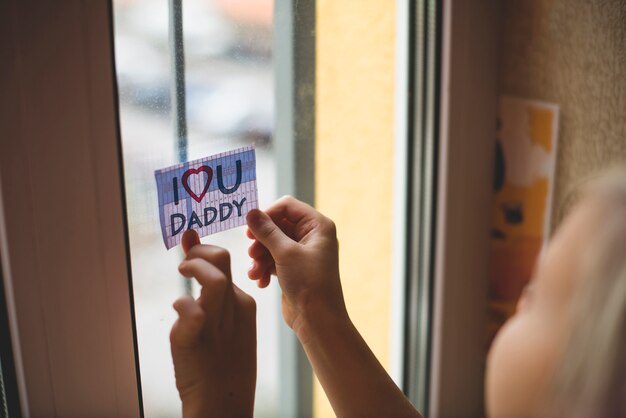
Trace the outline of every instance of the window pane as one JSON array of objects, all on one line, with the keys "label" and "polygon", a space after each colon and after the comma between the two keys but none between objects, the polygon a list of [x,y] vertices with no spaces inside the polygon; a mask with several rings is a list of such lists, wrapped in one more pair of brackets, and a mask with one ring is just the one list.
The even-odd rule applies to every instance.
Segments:
[{"label": "window pane", "polygon": [[[168,33],[169,6],[167,1],[116,0],[114,4],[116,60],[120,102],[121,125],[139,356],[145,413],[148,418],[180,416],[180,403],[175,386],[169,344],[169,330],[175,319],[171,303],[185,291],[184,282],[176,270],[182,254],[179,248],[166,251],[162,241],[158,217],[154,170],[179,162],[170,103],[171,66]],[[271,42],[272,0],[184,0],[183,5],[183,23],[186,70],[186,95],[188,135],[187,159],[195,159],[253,143],[257,151],[257,174],[260,204],[264,208],[275,199],[275,161],[272,146],[273,111],[273,78]],[[258,371],[255,416],[276,416],[278,407],[278,333],[280,300],[275,282],[267,289],[259,290],[246,274],[250,261],[247,255],[248,240],[243,227],[203,238],[203,242],[223,246],[231,252],[234,282],[257,300],[258,334]]]}]

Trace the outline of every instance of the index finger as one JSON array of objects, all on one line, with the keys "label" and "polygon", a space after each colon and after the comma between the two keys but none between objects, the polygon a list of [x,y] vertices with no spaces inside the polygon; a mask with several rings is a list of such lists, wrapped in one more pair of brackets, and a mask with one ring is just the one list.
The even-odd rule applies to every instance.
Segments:
[{"label": "index finger", "polygon": [[203,245],[194,245],[186,254],[185,260],[191,260],[196,258],[200,258],[212,264],[222,271],[229,280],[232,280],[231,273],[231,266],[230,255],[228,251],[221,247],[207,244]]},{"label": "index finger", "polygon": [[295,224],[299,224],[303,221],[320,218],[322,216],[315,208],[291,196],[284,196],[277,201],[265,211],[273,220],[279,219],[286,219]]}]

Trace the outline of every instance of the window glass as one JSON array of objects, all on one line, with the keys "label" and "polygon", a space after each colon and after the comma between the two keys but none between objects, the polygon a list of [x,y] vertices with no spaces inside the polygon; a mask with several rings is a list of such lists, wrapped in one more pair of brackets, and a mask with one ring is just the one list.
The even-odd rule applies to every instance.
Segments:
[{"label": "window glass", "polygon": [[[183,252],[178,248],[167,251],[163,243],[159,226],[154,170],[179,162],[173,124],[175,110],[170,105],[172,72],[170,43],[168,39],[169,7],[168,1],[114,0],[115,51],[120,103],[120,114],[136,320],[143,400],[146,418],[180,416],[180,403],[175,386],[169,344],[169,331],[176,317],[171,305],[185,290],[184,280],[176,271]],[[257,149],[257,175],[261,207],[267,207],[275,198],[275,162],[272,144],[274,98],[271,39],[273,7],[272,0],[184,0],[183,5],[183,20],[188,138],[187,157],[192,160],[252,143]],[[280,302],[276,283],[261,291],[245,274],[251,262],[247,255],[248,240],[243,227],[203,238],[202,242],[223,246],[231,252],[234,282],[257,300],[258,335],[258,371],[255,416],[276,416],[278,407],[278,334]]]}]

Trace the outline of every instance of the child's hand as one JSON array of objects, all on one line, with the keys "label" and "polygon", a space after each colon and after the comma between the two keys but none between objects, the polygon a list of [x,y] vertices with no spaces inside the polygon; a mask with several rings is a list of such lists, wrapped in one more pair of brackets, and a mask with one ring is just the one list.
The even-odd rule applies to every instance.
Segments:
[{"label": "child's hand", "polygon": [[247,217],[250,238],[256,239],[248,251],[254,262],[249,272],[249,277],[257,280],[260,287],[268,286],[271,274],[276,274],[283,293],[282,299],[284,320],[296,333],[338,417],[421,417],[383,368],[349,319],[343,298],[338,271],[338,245],[334,223],[308,205],[291,197],[284,197],[264,213],[258,210],[250,211]]},{"label": "child's hand", "polygon": [[306,343],[307,337],[307,318],[322,313],[338,319],[348,318],[343,298],[338,269],[338,245],[334,223],[310,206],[288,195],[278,201],[264,213],[258,210],[251,211],[247,217],[250,238],[255,239],[249,250],[249,255],[255,260],[248,273],[249,277],[258,281],[260,287],[268,286],[271,274],[276,274],[283,293],[283,315],[286,322],[297,334],[301,342]]},{"label": "child's hand", "polygon": [[229,253],[224,249],[209,245],[200,245],[197,233],[191,230],[184,233],[182,245],[186,255],[178,269],[186,278],[195,277],[202,287],[200,297],[196,300],[188,296],[179,298],[173,305],[179,316],[170,333],[171,348],[176,378],[176,385],[183,402],[183,417],[244,417],[253,415],[254,396],[256,377],[256,306],[254,300],[232,283]]}]

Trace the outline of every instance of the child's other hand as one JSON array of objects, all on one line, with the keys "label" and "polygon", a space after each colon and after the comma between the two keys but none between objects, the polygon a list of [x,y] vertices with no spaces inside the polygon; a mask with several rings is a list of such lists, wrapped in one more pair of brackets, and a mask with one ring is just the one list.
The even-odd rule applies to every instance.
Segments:
[{"label": "child's other hand", "polygon": [[215,416],[224,417],[252,417],[256,376],[256,306],[254,300],[232,283],[229,252],[221,248],[209,245],[200,245],[197,233],[191,230],[184,233],[182,244],[186,256],[179,266],[180,273],[188,278],[195,277],[202,287],[200,297],[196,300],[189,296],[179,298],[173,305],[179,316],[171,330],[170,339],[177,386],[183,405],[183,417]]},{"label": "child's other hand", "polygon": [[307,319],[321,313],[339,319],[347,318],[347,314],[341,288],[338,265],[338,245],[334,223],[310,206],[292,197],[288,196],[280,199],[264,213],[258,210],[251,211],[247,216],[249,237],[255,240],[248,251],[254,262],[248,273],[250,278],[257,280],[260,287],[266,287],[269,283],[271,274],[277,275],[282,292],[283,315],[286,322],[297,334],[301,342],[306,343],[307,337]]},{"label": "child's other hand", "polygon": [[334,223],[308,205],[291,197],[284,197],[277,202],[264,213],[258,210],[250,211],[247,217],[250,238],[255,239],[248,252],[255,261],[249,272],[249,277],[257,280],[260,287],[268,286],[271,274],[277,274],[282,293],[283,316],[286,322],[296,333],[337,416],[342,417],[421,417],[383,368],[349,319],[343,298],[338,269],[338,245]]}]

